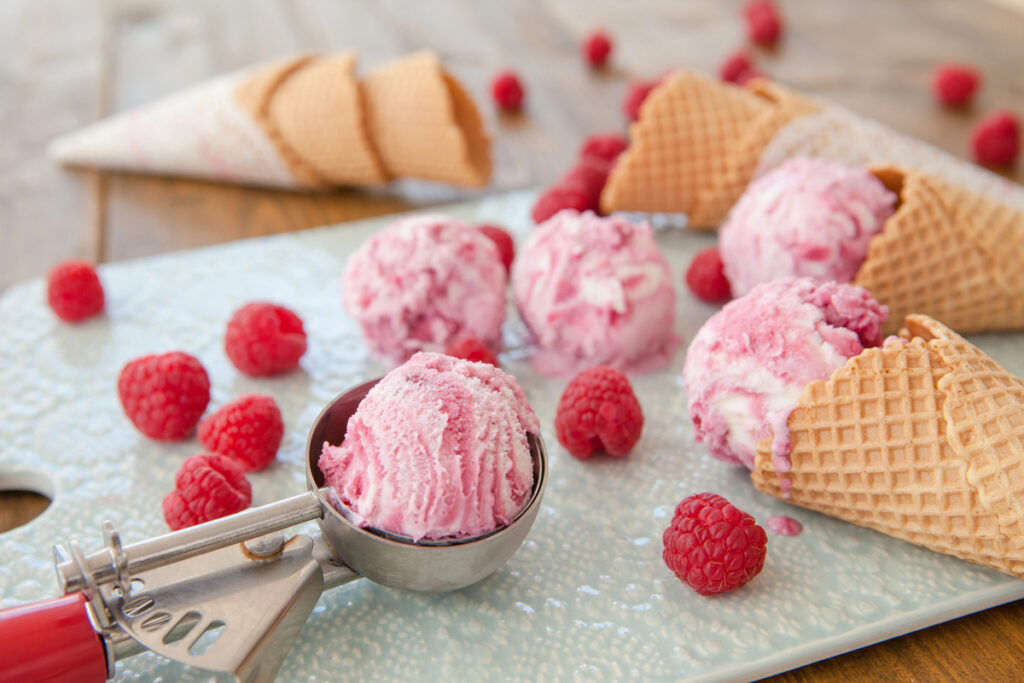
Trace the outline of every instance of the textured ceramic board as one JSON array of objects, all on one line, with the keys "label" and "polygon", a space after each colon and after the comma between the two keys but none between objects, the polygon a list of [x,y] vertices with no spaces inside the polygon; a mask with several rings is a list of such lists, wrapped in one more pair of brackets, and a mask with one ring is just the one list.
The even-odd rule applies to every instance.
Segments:
[{"label": "textured ceramic board", "polygon": [[[789,668],[1023,596],[1024,582],[785,504],[755,491],[744,472],[713,460],[694,442],[679,378],[685,351],[664,371],[636,378],[635,385],[647,418],[643,438],[629,459],[577,461],[557,446],[552,416],[564,382],[537,377],[525,360],[523,325],[510,307],[502,364],[519,378],[540,417],[551,455],[551,474],[541,513],[527,541],[502,570],[476,586],[451,595],[412,595],[359,581],[324,594],[280,672],[281,681],[386,680],[485,680],[747,679]],[[48,483],[55,500],[41,517],[0,537],[0,605],[7,606],[55,594],[50,546],[77,537],[88,551],[100,547],[102,520],[114,520],[127,543],[166,531],[159,507],[182,460],[201,449],[196,440],[169,445],[143,439],[122,415],[115,392],[116,373],[127,360],[145,353],[182,349],[198,355],[212,376],[214,408],[242,392],[269,392],[282,406],[287,429],[277,465],[251,477],[256,505],[304,491],[302,454],[307,431],[318,412],[334,395],[385,370],[368,356],[355,325],[339,306],[338,280],[348,253],[392,219],[386,218],[104,266],[101,271],[108,296],[108,314],[78,327],[59,324],[44,305],[42,281],[14,286],[0,301],[0,487]],[[716,598],[701,598],[671,575],[661,560],[661,534],[680,498],[704,490],[719,492],[761,521],[774,514],[787,513],[802,522],[805,532],[794,539],[770,535],[766,568],[749,586]],[[258,380],[238,375],[220,346],[226,319],[238,305],[253,299],[273,299],[294,308],[306,322],[310,345],[300,371],[282,378]],[[673,266],[679,293],[677,329],[687,342],[715,308],[698,303],[681,286],[681,275],[693,252],[713,243],[715,237],[668,230],[658,237]],[[520,243],[528,231],[531,194],[514,194],[451,207],[446,214],[509,225]],[[120,680],[206,681],[207,675],[147,654],[117,664]],[[992,335],[973,338],[1015,374],[1024,374],[1024,335]]]}]

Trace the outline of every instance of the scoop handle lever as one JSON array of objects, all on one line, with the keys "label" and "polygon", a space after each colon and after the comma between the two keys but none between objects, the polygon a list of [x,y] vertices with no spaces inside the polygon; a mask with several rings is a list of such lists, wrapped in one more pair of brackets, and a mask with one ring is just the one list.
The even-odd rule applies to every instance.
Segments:
[{"label": "scoop handle lever", "polygon": [[59,682],[98,683],[108,679],[106,650],[102,638],[92,625],[87,608],[87,600],[81,592],[61,596],[0,610],[0,683],[55,683]]}]

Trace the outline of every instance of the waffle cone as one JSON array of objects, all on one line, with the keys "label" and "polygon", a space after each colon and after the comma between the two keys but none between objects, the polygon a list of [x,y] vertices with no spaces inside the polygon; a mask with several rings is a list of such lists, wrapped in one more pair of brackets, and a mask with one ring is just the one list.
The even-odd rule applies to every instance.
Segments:
[{"label": "waffle cone", "polygon": [[271,64],[257,71],[240,83],[235,90],[235,100],[260,125],[294,175],[299,186],[324,187],[342,185],[378,185],[389,180],[370,139],[361,89],[354,73],[356,60],[354,53],[347,52],[334,55],[298,57]]},{"label": "waffle cone", "polygon": [[788,421],[791,447],[788,463],[776,461],[771,454],[771,436],[760,443],[752,476],[756,488],[792,503],[1020,577],[1024,577],[1024,384],[963,338],[928,316],[912,315],[906,318],[905,341],[891,341],[882,348],[869,349],[851,359],[828,379],[810,382]]},{"label": "waffle cone", "polygon": [[489,151],[489,141],[479,114],[472,100],[456,80],[443,69],[436,54],[421,51],[375,70],[363,82],[372,136],[385,167],[392,175],[413,177],[467,186],[483,186],[489,181],[492,169]]},{"label": "waffle cone", "polygon": [[630,127],[630,145],[612,170],[601,196],[601,207],[604,212],[629,211],[686,213],[691,227],[705,229],[717,227],[753,177],[762,151],[781,128],[795,117],[817,110],[817,105],[776,84],[756,78],[741,89],[688,71],[676,71],[648,96],[641,108],[639,120]]},{"label": "waffle cone", "polygon": [[1024,329],[1024,212],[931,176],[891,166],[873,168],[874,174],[900,197],[897,211],[886,222],[883,232],[873,238],[864,261],[853,282],[870,290],[877,300],[890,307],[889,332],[895,332],[898,322],[912,312],[921,312],[939,319],[960,332]]}]

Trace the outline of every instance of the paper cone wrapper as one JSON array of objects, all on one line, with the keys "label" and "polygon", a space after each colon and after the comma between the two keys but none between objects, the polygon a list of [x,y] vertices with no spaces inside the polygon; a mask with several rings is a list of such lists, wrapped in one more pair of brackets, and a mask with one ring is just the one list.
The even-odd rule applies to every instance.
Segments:
[{"label": "paper cone wrapper", "polygon": [[473,101],[455,79],[443,69],[437,55],[421,51],[373,71],[363,82],[372,136],[385,166],[392,175],[420,178],[465,186],[483,186],[489,181],[492,169],[489,148],[490,142]]},{"label": "paper cone wrapper", "polygon": [[756,79],[743,88],[711,79],[690,71],[677,71],[672,74],[648,96],[640,111],[639,120],[630,127],[630,145],[617,162],[601,195],[602,211],[633,211],[687,214],[689,227],[708,229],[717,227],[753,177],[764,149],[784,125],[795,117],[817,110],[817,106],[809,100],[761,79]]},{"label": "paper cone wrapper", "polygon": [[756,488],[794,504],[1020,577],[1024,577],[1024,383],[947,327],[926,316],[913,315],[906,318],[905,341],[891,340],[882,348],[870,349],[851,359],[827,380],[809,383],[788,422],[792,448],[787,462],[776,462],[771,453],[771,436],[760,443],[752,476]]},{"label": "paper cone wrapper", "polygon": [[937,318],[962,333],[984,330],[1024,329],[1024,212],[933,176],[893,166],[872,168],[872,172],[899,197],[898,209],[886,222],[882,232],[872,238],[863,264],[853,282],[869,290],[878,301],[891,307],[887,332],[895,332],[901,320],[913,311]]}]

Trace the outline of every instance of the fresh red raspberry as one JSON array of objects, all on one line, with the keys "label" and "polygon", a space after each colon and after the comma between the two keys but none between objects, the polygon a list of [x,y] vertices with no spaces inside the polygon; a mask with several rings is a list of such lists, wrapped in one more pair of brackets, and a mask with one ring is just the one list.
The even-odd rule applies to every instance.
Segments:
[{"label": "fresh red raspberry", "polygon": [[243,471],[258,471],[267,467],[274,459],[281,443],[284,431],[282,415],[273,397],[255,394],[246,394],[228,403],[200,422],[199,429],[199,440],[206,450],[231,458]]},{"label": "fresh red raspberry", "polygon": [[613,43],[610,37],[606,32],[599,30],[595,30],[586,37],[582,45],[582,50],[585,60],[593,67],[600,68],[606,64],[611,54],[613,47]]},{"label": "fresh red raspberry", "polygon": [[166,441],[183,439],[192,432],[208,404],[210,397],[210,382],[205,369],[195,357],[181,352],[172,352],[159,355],[148,355],[134,360],[125,365],[118,378],[118,393],[125,413],[138,430],[149,438]]},{"label": "fresh red raspberry", "polygon": [[719,73],[720,77],[723,81],[741,85],[749,79],[755,70],[754,64],[749,54],[744,51],[740,50],[729,55],[719,68]]},{"label": "fresh red raspberry", "polygon": [[561,184],[566,185],[577,185],[583,188],[590,200],[590,209],[597,211],[599,204],[600,196],[612,166],[609,163],[592,157],[584,157],[564,175]]},{"label": "fresh red raspberry", "polygon": [[613,457],[623,457],[628,454],[640,438],[643,425],[642,409],[625,374],[607,366],[596,366],[580,373],[568,384],[559,401],[555,421],[556,432],[559,442],[574,456],[580,459],[586,459],[600,450]]},{"label": "fresh red raspberry", "polygon": [[649,81],[638,81],[631,83],[622,104],[622,108],[623,112],[629,121],[635,121],[639,119],[639,114],[641,106],[652,90],[660,84],[660,80],[653,80]]},{"label": "fresh red raspberry", "polygon": [[778,8],[773,0],[752,0],[743,7],[743,14],[746,25],[748,38],[753,42],[764,45],[774,45],[782,35],[783,23]]},{"label": "fresh red raspberry", "polygon": [[76,323],[100,313],[104,310],[105,299],[103,288],[93,264],[79,260],[69,260],[58,264],[49,272],[47,280],[47,301],[54,312],[62,321]]},{"label": "fresh red raspberry", "polygon": [[580,148],[579,155],[581,159],[594,158],[610,163],[615,162],[620,154],[628,148],[628,139],[623,135],[616,133],[599,133],[587,137]]},{"label": "fresh red raspberry", "polygon": [[508,272],[514,259],[515,253],[515,247],[513,239],[510,234],[499,226],[488,224],[478,225],[478,229],[485,235],[494,242],[498,249],[505,269]]},{"label": "fresh red raspberry", "polygon": [[685,281],[695,296],[708,303],[722,303],[731,299],[731,287],[724,273],[723,263],[718,248],[712,247],[697,253],[686,272]]},{"label": "fresh red raspberry", "polygon": [[448,345],[444,354],[457,358],[474,362],[481,362],[490,364],[496,367],[500,367],[498,360],[492,350],[478,338],[466,336]]},{"label": "fresh red raspberry", "polygon": [[945,63],[940,65],[934,70],[932,78],[932,90],[937,100],[942,104],[949,107],[958,107],[968,105],[981,84],[981,78],[979,72],[970,65],[955,63]]},{"label": "fresh red raspberry", "polygon": [[521,109],[525,94],[524,88],[517,74],[509,69],[498,73],[494,78],[491,85],[493,99],[500,108],[507,111],[517,111]]},{"label": "fresh red raspberry", "polygon": [[1015,163],[1020,151],[1020,121],[1010,110],[998,110],[980,120],[973,129],[971,137],[971,145],[975,159],[982,164],[996,166],[1009,166]]},{"label": "fresh red raspberry", "polygon": [[538,199],[532,210],[532,217],[535,223],[542,223],[563,209],[570,209],[580,212],[594,209],[594,202],[592,197],[583,186],[576,183],[559,183],[547,189]]},{"label": "fresh red raspberry", "polygon": [[702,595],[711,595],[731,590],[747,583],[763,569],[766,553],[767,535],[762,527],[757,524],[752,516],[738,509],[721,496],[710,493],[700,493],[686,498],[677,505],[672,522],[663,534],[663,560],[678,578],[689,585]]},{"label": "fresh red raspberry", "polygon": [[266,376],[288,372],[295,369],[306,349],[306,336],[301,319],[292,311],[282,306],[264,302],[253,302],[242,307],[233,314],[227,325],[224,344],[227,356],[238,370],[250,376]]},{"label": "fresh red raspberry", "polygon": [[239,465],[225,456],[214,454],[199,454],[186,459],[175,477],[175,488],[162,500],[162,509],[165,520],[171,530],[178,530],[236,513],[247,508],[251,503],[251,486]]}]

